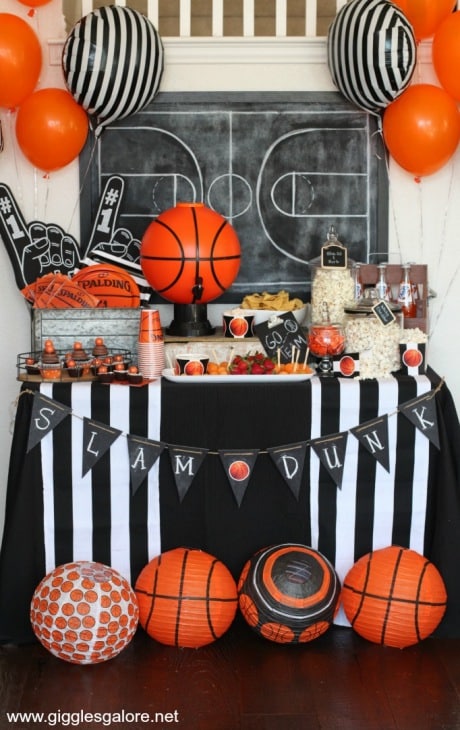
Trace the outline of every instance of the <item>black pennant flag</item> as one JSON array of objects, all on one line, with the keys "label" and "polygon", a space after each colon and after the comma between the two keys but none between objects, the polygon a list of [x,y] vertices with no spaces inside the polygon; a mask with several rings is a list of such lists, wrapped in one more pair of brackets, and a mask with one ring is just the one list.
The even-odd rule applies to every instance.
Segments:
[{"label": "black pennant flag", "polygon": [[122,432],[119,430],[84,417],[83,420],[83,445],[82,468],[82,477],[86,474],[110,447]]},{"label": "black pennant flag", "polygon": [[133,496],[141,484],[148,475],[150,470],[161,454],[165,447],[164,443],[128,434],[127,439],[129,457],[131,488]]},{"label": "black pennant flag", "polygon": [[35,393],[33,400],[31,418],[28,437],[27,453],[46,436],[48,432],[52,431],[65,417],[71,413],[71,408],[66,406],[47,397],[40,393]]},{"label": "black pennant flag", "polygon": [[343,432],[336,434],[327,436],[312,440],[309,443],[336,484],[340,489],[342,482],[346,447],[348,435],[348,432]]},{"label": "black pennant flag", "polygon": [[388,421],[388,415],[383,415],[349,430],[376,460],[389,472],[390,471],[389,456]]},{"label": "black pennant flag", "polygon": [[438,424],[435,399],[433,392],[430,392],[398,406],[400,412],[414,425],[440,450],[440,445],[438,428]]},{"label": "black pennant flag", "polygon": [[296,499],[299,499],[300,488],[308,441],[301,442],[278,447],[267,448],[267,451],[271,457],[285,481],[290,488]]},{"label": "black pennant flag", "polygon": [[244,451],[238,450],[219,450],[219,454],[236,501],[239,507],[244,497],[248,483],[250,479],[254,465],[258,455],[259,451],[255,450]]},{"label": "black pennant flag", "polygon": [[200,448],[175,446],[169,446],[170,458],[176,486],[180,502],[182,502],[206,455],[209,450]]}]

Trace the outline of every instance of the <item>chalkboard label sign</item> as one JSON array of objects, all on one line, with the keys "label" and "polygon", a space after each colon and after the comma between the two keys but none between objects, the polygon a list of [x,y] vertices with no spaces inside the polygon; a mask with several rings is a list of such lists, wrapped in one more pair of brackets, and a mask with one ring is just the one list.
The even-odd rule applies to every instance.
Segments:
[{"label": "chalkboard label sign", "polygon": [[372,307],[372,310],[376,316],[383,326],[387,326],[394,322],[396,318],[388,305],[385,301],[381,301]]},{"label": "chalkboard label sign", "polygon": [[321,248],[321,268],[347,269],[347,249],[340,244],[332,243],[334,244],[327,244]]},{"label": "chalkboard label sign", "polygon": [[294,356],[298,361],[304,358],[307,347],[307,342],[303,331],[292,312],[287,312],[280,315],[275,314],[266,321],[255,325],[254,330],[265,350],[270,357],[278,357],[278,351],[279,353],[280,362],[284,363],[291,362]]}]

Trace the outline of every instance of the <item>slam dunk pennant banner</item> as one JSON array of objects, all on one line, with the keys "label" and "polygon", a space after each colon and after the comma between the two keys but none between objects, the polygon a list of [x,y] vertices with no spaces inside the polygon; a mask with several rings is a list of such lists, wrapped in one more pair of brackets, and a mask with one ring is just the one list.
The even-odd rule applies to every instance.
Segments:
[{"label": "slam dunk pennant banner", "polygon": [[219,456],[237,504],[241,505],[259,453],[267,453],[297,500],[299,496],[307,447],[311,447],[337,487],[341,488],[345,462],[348,435],[352,434],[369,453],[388,471],[390,470],[388,427],[388,417],[401,412],[436,448],[440,449],[437,414],[434,396],[444,383],[443,379],[436,389],[400,405],[394,413],[381,416],[342,432],[322,436],[311,440],[268,448],[263,451],[255,449],[221,450],[214,452],[204,448],[168,444],[123,432],[94,420],[79,416],[68,407],[35,391],[25,390],[21,394],[28,393],[34,396],[28,439],[27,452],[32,449],[69,414],[83,419],[82,476],[86,474],[121,435],[126,436],[129,457],[131,490],[134,495],[165,448],[169,451],[171,464],[179,499],[183,500],[207,454]]}]

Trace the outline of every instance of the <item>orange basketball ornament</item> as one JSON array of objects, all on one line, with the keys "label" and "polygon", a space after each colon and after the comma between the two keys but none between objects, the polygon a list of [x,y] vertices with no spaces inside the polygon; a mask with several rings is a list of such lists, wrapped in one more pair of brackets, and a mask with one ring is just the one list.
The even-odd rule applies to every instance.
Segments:
[{"label": "orange basketball ornament", "polygon": [[332,565],[322,554],[310,547],[300,544],[289,543],[266,548],[256,553],[245,565],[238,582],[239,602],[241,613],[250,627],[265,638],[277,643],[304,643],[315,639],[324,633],[330,626],[337,611],[340,591],[340,582]]},{"label": "orange basketball ornament", "polygon": [[140,256],[142,270],[151,287],[164,298],[176,304],[204,304],[220,296],[234,281],[239,271],[241,253],[239,240],[234,229],[223,216],[207,207],[202,203],[179,203],[175,206],[163,212],[149,225],[142,238]]},{"label": "orange basketball ornament", "polygon": [[230,626],[235,616],[238,604],[236,584],[228,568],[216,558],[198,549],[177,548],[162,554],[150,561],[141,572],[135,584],[135,590],[139,605],[139,622],[149,636],[164,644],[180,647],[197,648],[212,642],[224,634]]},{"label": "orange basketball ornament", "polygon": [[77,561],[59,566],[46,575],[36,588],[31,601],[30,617],[33,630],[40,643],[54,655],[70,663],[79,664],[94,664],[104,662],[118,655],[130,642],[138,626],[138,609],[136,597],[129,583],[117,571],[103,564],[89,561]]},{"label": "orange basketball ornament", "polygon": [[402,648],[415,644],[427,637],[437,628],[445,612],[447,599],[445,586],[441,576],[434,564],[416,551],[397,546],[390,546],[365,555],[356,562],[344,578],[342,593],[342,602],[345,614],[356,632],[367,640],[387,646]]}]

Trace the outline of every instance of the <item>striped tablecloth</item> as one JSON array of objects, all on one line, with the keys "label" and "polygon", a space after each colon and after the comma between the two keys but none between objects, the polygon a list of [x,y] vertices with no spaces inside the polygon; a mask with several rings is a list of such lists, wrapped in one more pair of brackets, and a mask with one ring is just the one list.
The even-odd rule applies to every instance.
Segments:
[{"label": "striped tablecloth", "polygon": [[[335,564],[340,580],[361,554],[393,543],[436,557],[449,582],[451,567],[443,534],[457,534],[439,524],[442,511],[456,505],[456,450],[441,419],[441,452],[398,411],[398,405],[432,389],[431,378],[399,376],[380,380],[317,379],[297,383],[237,384],[179,384],[164,380],[139,388],[84,383],[40,385],[40,393],[69,407],[72,413],[29,452],[25,453],[33,396],[24,392],[19,402],[9,473],[4,539],[0,559],[0,641],[23,641],[32,639],[28,618],[29,599],[40,579],[57,564],[84,558],[110,564],[133,582],[145,563],[160,552],[181,545],[203,548],[225,562],[236,578],[245,562],[259,547],[282,542],[303,542],[319,550]],[[300,495],[296,498],[273,464],[267,449],[344,431],[388,413],[390,470],[384,469],[352,434],[348,436],[342,485],[338,488],[312,449],[307,447]],[[128,451],[125,438],[129,434],[162,441],[166,448],[134,495],[130,488]],[[237,505],[219,457],[219,449],[258,449],[257,460],[242,503]],[[82,476],[83,417],[118,428],[122,433],[88,473]],[[179,500],[170,461],[168,444],[204,448],[208,452],[183,501]],[[455,434],[459,424],[445,385],[436,398],[447,398]],[[439,474],[447,469],[453,476],[440,486]],[[347,623],[339,613],[337,623]]]}]

